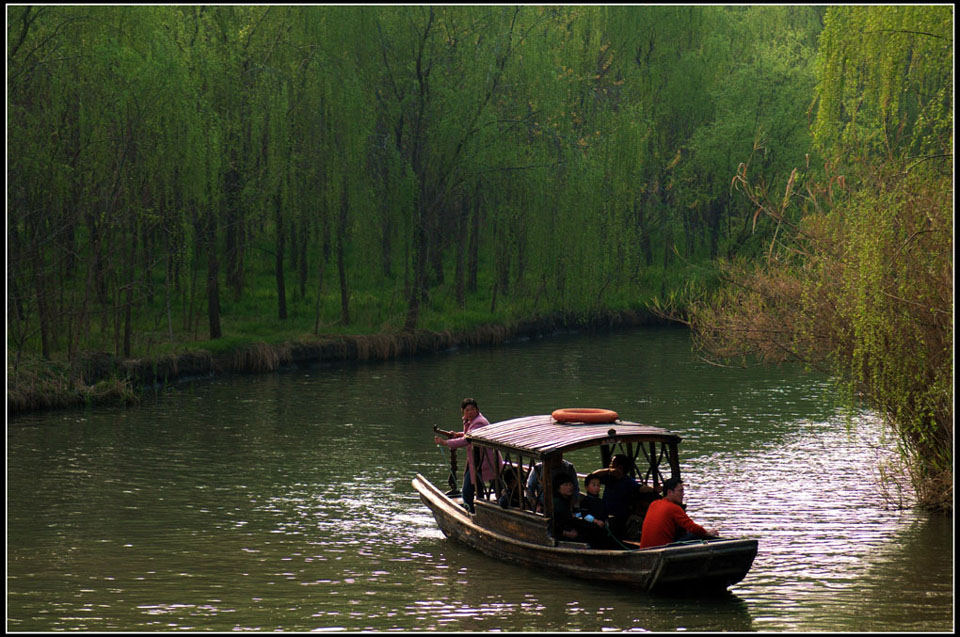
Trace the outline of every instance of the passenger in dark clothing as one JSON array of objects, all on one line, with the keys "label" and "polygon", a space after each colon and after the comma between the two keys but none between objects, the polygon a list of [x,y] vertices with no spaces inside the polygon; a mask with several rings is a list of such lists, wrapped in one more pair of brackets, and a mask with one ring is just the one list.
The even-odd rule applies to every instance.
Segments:
[{"label": "passenger in dark clothing", "polygon": [[498,501],[499,505],[503,508],[523,508],[523,501],[521,494],[520,481],[517,476],[517,469],[512,467],[503,470],[502,477],[505,487]]},{"label": "passenger in dark clothing", "polygon": [[553,513],[554,537],[559,540],[586,542],[593,548],[615,548],[608,537],[604,528],[593,521],[589,522],[583,519],[583,513],[576,507],[573,497],[573,481],[567,474],[558,474],[554,479],[554,509]]},{"label": "passenger in dark clothing", "polygon": [[660,497],[652,487],[641,485],[635,491],[631,499],[630,514],[626,520],[623,538],[627,540],[636,541],[640,541],[643,523],[647,510],[651,503]]},{"label": "passenger in dark clothing", "polygon": [[600,496],[602,484],[599,477],[594,472],[584,479],[585,493],[580,500],[579,507],[583,513],[592,515],[594,518],[602,523],[597,525],[603,528],[606,524],[608,517],[605,505]]},{"label": "passenger in dark clothing", "polygon": [[[553,486],[547,484],[545,488],[541,483],[542,463],[537,463],[533,469],[528,475],[526,485],[526,496],[531,505],[531,509],[542,513],[544,497],[543,494],[544,489],[548,489]],[[574,490],[573,494],[574,502],[578,500],[580,496],[578,482],[578,478],[575,466],[566,459],[560,458],[560,466],[555,466],[552,473],[556,473],[558,471],[570,476],[573,481]]]},{"label": "passenger in dark clothing", "polygon": [[553,503],[553,525],[554,537],[559,540],[563,539],[570,540],[580,540],[578,521],[573,514],[575,506],[573,500],[573,482],[568,475],[561,473],[554,478]]},{"label": "passenger in dark clothing", "polygon": [[597,475],[604,485],[603,502],[605,506],[610,526],[610,530],[615,537],[622,537],[629,512],[630,499],[638,484],[629,473],[633,466],[632,460],[629,456],[618,454],[612,458],[609,467],[594,471],[592,475]]}]

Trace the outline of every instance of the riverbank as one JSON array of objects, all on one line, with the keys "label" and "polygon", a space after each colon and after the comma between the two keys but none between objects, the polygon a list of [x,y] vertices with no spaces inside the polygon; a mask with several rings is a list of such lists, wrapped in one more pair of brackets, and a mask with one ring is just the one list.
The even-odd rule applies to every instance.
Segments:
[{"label": "riverbank", "polygon": [[20,363],[16,374],[8,374],[7,408],[8,416],[46,409],[73,408],[92,405],[136,403],[144,389],[232,373],[268,373],[289,368],[306,368],[317,364],[359,360],[387,360],[466,347],[496,346],[521,339],[540,338],[569,330],[604,330],[669,324],[663,319],[646,311],[617,311],[585,319],[573,314],[555,314],[512,323],[483,325],[464,332],[422,330],[387,332],[363,335],[312,335],[277,344],[254,341],[243,343],[222,351],[199,348],[164,354],[155,358],[122,359],[105,352],[88,352],[81,354],[72,362],[32,360]]}]

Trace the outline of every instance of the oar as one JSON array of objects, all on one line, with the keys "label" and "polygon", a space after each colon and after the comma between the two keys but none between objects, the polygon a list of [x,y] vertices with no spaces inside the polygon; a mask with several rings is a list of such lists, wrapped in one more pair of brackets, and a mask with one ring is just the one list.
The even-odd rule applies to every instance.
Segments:
[{"label": "oar", "polygon": [[[450,448],[450,473],[448,479],[448,484],[451,490],[446,493],[447,496],[460,496],[462,491],[457,487],[456,474],[456,449]],[[439,435],[440,431],[435,424],[433,428],[435,435]],[[441,454],[446,461],[446,457],[440,449]]]}]

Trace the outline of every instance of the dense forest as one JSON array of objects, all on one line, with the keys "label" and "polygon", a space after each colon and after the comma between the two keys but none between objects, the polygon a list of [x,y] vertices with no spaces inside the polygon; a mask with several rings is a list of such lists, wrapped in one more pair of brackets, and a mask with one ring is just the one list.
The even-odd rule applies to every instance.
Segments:
[{"label": "dense forest", "polygon": [[[397,333],[419,329],[463,331],[538,316],[561,315],[584,319],[622,311],[657,311],[689,321],[707,350],[803,360],[849,377],[852,392],[921,433],[904,436],[908,455],[922,449],[952,447],[952,370],[943,355],[952,351],[953,7],[672,6],[619,6],[11,6],[7,8],[8,169],[7,347],[10,383],[32,377],[48,361],[72,362],[85,351],[109,351],[122,358],[149,357],[187,347],[213,348],[300,339],[327,333]],[[894,379],[884,362],[904,355],[917,362]],[[890,393],[909,399],[888,406]]]},{"label": "dense forest", "polygon": [[816,44],[824,9],[669,7],[184,7],[13,7],[9,8],[9,237],[10,343],[15,348],[69,356],[91,344],[133,356],[152,333],[155,341],[230,336],[241,317],[298,321],[305,332],[338,324],[360,330],[440,325],[431,315],[466,326],[508,313],[588,312],[635,305],[643,298],[681,284],[689,264],[759,246],[750,222],[754,207],[729,189],[738,164],[759,151],[755,174],[782,183],[808,152]]}]

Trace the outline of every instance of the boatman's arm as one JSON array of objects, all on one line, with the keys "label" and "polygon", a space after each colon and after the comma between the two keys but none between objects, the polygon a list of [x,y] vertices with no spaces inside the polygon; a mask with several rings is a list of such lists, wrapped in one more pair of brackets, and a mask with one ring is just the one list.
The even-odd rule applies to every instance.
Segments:
[{"label": "boatman's arm", "polygon": [[716,537],[719,533],[713,529],[707,529],[697,524],[678,506],[674,511],[674,519],[676,523],[690,533],[702,537]]}]

